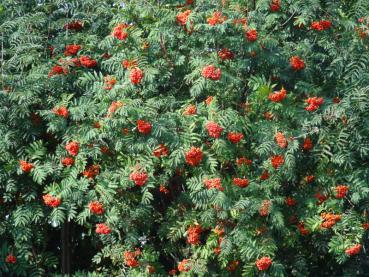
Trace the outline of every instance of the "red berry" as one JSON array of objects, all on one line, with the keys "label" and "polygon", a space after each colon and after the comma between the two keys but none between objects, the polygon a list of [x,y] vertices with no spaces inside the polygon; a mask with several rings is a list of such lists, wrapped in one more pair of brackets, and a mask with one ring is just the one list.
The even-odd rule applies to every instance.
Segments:
[{"label": "red berry", "polygon": [[111,233],[111,229],[104,223],[101,223],[96,225],[96,230],[94,231],[98,234],[101,234],[106,235]]},{"label": "red berry", "polygon": [[283,165],[285,161],[284,162],[284,157],[280,155],[276,155],[272,157],[271,160],[272,166],[276,169],[277,169],[282,165]]},{"label": "red berry", "polygon": [[311,137],[307,137],[304,139],[303,146],[303,150],[308,151],[312,149],[313,148],[313,144],[310,138]]},{"label": "red berry", "polygon": [[23,160],[20,160],[19,162],[22,170],[23,172],[28,173],[34,168],[33,164],[27,162]]},{"label": "red berry", "polygon": [[207,179],[204,181],[204,185],[208,188],[206,189],[216,189],[220,191],[224,191],[224,189],[221,184],[221,179],[219,178],[214,178],[212,179]]},{"label": "red berry", "polygon": [[291,197],[287,197],[285,200],[286,205],[289,206],[295,206],[297,202],[296,201],[295,199]]},{"label": "red berry", "polygon": [[43,196],[43,198],[45,205],[52,207],[58,207],[61,203],[61,202],[60,198],[52,196],[53,195],[47,194]]},{"label": "red berry", "polygon": [[80,30],[83,28],[83,22],[79,21],[73,21],[64,25],[64,29],[71,30],[79,31]]},{"label": "red berry", "polygon": [[94,165],[87,167],[87,168],[83,173],[84,176],[89,179],[93,179],[94,178],[100,174],[100,166],[98,165]]},{"label": "red berry", "polygon": [[291,56],[290,63],[291,67],[296,71],[297,71],[301,70],[305,68],[305,62],[297,56],[293,56],[292,58]]},{"label": "red berry", "polygon": [[218,138],[220,137],[223,130],[224,129],[215,122],[211,121],[206,124],[206,128],[208,131],[209,136],[213,138]]},{"label": "red berry", "polygon": [[81,65],[88,68],[92,68],[96,66],[97,64],[97,62],[93,59],[89,58],[91,57],[85,56],[81,56],[79,59]]},{"label": "red berry", "polygon": [[74,45],[66,45],[64,53],[65,56],[76,55],[81,48],[81,45],[76,45],[72,44]]},{"label": "red berry", "polygon": [[8,263],[15,264],[17,260],[17,259],[14,255],[10,254],[6,256],[5,262]]},{"label": "red berry", "polygon": [[340,185],[335,187],[336,193],[336,198],[340,199],[345,197],[349,189],[349,187],[345,185]]},{"label": "red berry", "polygon": [[195,245],[199,244],[200,240],[200,235],[203,230],[202,229],[201,225],[193,225],[189,227],[187,231],[187,242],[190,244]]},{"label": "red berry", "polygon": [[130,180],[131,180],[138,186],[144,186],[148,179],[148,174],[145,172],[139,172],[135,171],[130,174]]},{"label": "red berry", "polygon": [[234,144],[235,144],[241,141],[244,137],[242,133],[233,132],[229,132],[231,133],[228,133],[227,137],[230,142]]},{"label": "red berry", "polygon": [[131,267],[135,267],[139,266],[139,262],[136,259],[141,253],[140,249],[135,251],[125,251],[124,254],[124,261],[127,266]]},{"label": "red berry", "polygon": [[281,148],[286,148],[288,145],[288,143],[283,133],[282,132],[278,132],[274,137],[274,138],[276,142],[279,146]]},{"label": "red berry", "polygon": [[62,106],[58,108],[54,108],[53,111],[56,115],[66,118],[69,116],[69,112],[67,108],[63,106]]},{"label": "red berry", "polygon": [[196,166],[200,164],[202,160],[203,156],[203,154],[200,148],[192,147],[191,148],[191,149],[186,152],[185,155],[186,163],[190,165],[191,166]]},{"label": "red berry", "polygon": [[249,184],[249,180],[246,178],[234,178],[233,180],[233,184],[241,188],[247,187]]},{"label": "red berry", "polygon": [[316,110],[324,103],[324,99],[321,97],[309,97],[309,98],[305,100],[305,104],[306,103],[309,105],[304,109],[311,112]]},{"label": "red berry", "polygon": [[218,24],[222,24],[227,18],[221,14],[223,13],[219,11],[215,11],[217,12],[214,12],[212,16],[208,18],[207,19],[208,24],[212,26],[214,26]]},{"label": "red berry", "polygon": [[119,40],[126,40],[128,36],[128,32],[127,34],[126,29],[128,26],[124,24],[118,24],[117,26],[113,28],[112,35],[114,37],[118,39]]},{"label": "red berry", "polygon": [[98,201],[93,201],[91,202],[90,202],[88,206],[89,206],[89,210],[94,214],[99,215],[103,214],[105,211],[103,205],[104,204],[102,204]]},{"label": "red berry", "polygon": [[169,152],[168,148],[163,144],[160,144],[153,152],[153,154],[154,156],[159,158],[163,156],[168,156]]},{"label": "red berry", "polygon": [[268,96],[269,100],[273,102],[280,102],[286,98],[286,95],[287,91],[282,87],[280,91],[275,91]]},{"label": "red berry", "polygon": [[256,30],[254,29],[252,29],[246,32],[246,37],[249,42],[253,42],[257,40],[258,36],[258,34]]},{"label": "red berry", "polygon": [[190,10],[186,10],[186,11],[178,13],[176,17],[176,19],[177,23],[183,26],[185,26],[187,23],[188,18],[190,15],[192,11]]},{"label": "red berry", "polygon": [[130,79],[132,84],[136,85],[140,83],[141,83],[143,76],[144,75],[142,70],[137,67],[136,67],[132,69],[130,73]]},{"label": "red berry", "polygon": [[209,66],[205,66],[202,70],[202,76],[207,79],[215,80],[219,80],[221,77],[221,70],[219,67],[218,69],[213,65],[207,65]]},{"label": "red berry", "polygon": [[67,157],[63,159],[62,162],[63,166],[70,166],[74,164],[74,159],[71,157]]},{"label": "red berry", "polygon": [[151,133],[152,125],[148,122],[144,120],[137,120],[137,128],[138,132],[146,135]]},{"label": "red berry", "polygon": [[75,156],[78,154],[79,150],[79,143],[74,141],[69,143],[65,146],[65,148],[70,155]]},{"label": "red berry", "polygon": [[346,249],[345,252],[347,255],[351,256],[359,254],[361,250],[362,246],[361,244],[357,244],[353,246]]},{"label": "red berry", "polygon": [[188,272],[191,268],[189,262],[190,264],[190,260],[186,259],[182,260],[180,263],[179,261],[178,268],[179,272]]},{"label": "red berry", "polygon": [[234,54],[227,48],[225,48],[221,49],[218,53],[219,57],[224,61],[225,60],[229,60],[234,58]]},{"label": "red berry", "polygon": [[256,261],[256,265],[259,271],[263,271],[268,270],[268,269],[271,265],[272,264],[272,260],[268,257],[263,257],[261,258]]}]

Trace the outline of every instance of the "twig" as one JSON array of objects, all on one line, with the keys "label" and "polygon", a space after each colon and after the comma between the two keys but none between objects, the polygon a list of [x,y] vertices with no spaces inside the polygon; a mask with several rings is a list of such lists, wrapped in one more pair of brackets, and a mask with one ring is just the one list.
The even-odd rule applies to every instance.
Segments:
[{"label": "twig", "polygon": [[168,52],[166,48],[164,39],[162,34],[160,34],[160,47],[164,54],[164,56],[166,59],[170,67],[173,68],[174,66],[174,65],[170,58],[168,54]]},{"label": "twig", "polygon": [[[286,21],[279,26],[279,27],[283,27],[284,26],[292,19],[296,12],[294,12]],[[278,26],[274,27],[276,28],[272,28],[274,29],[270,31],[264,38],[267,38],[278,29]]]},{"label": "twig", "polygon": [[296,12],[295,12],[280,26],[283,27],[285,25],[292,19]]}]

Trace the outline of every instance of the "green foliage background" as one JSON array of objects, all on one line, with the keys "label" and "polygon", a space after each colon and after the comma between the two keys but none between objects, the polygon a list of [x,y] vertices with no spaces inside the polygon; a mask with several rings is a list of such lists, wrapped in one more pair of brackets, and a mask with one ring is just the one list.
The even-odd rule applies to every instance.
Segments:
[{"label": "green foliage background", "polygon": [[[361,225],[368,220],[369,188],[369,70],[368,37],[360,37],[356,28],[369,28],[359,18],[368,16],[369,2],[365,0],[346,1],[282,0],[280,12],[271,13],[269,0],[208,1],[202,0],[183,8],[184,1],[103,1],[81,0],[25,1],[3,0],[0,5],[1,81],[0,102],[0,237],[0,272],[5,276],[56,276],[60,271],[60,230],[66,220],[73,224],[72,268],[74,276],[147,276],[147,265],[155,266],[154,276],[165,276],[183,259],[191,259],[191,270],[182,276],[356,276],[368,272],[368,234]],[[98,66],[92,69],[70,66],[68,75],[47,76],[60,57],[65,60],[64,49],[67,44],[80,44],[82,48],[79,53],[96,59]],[[136,59],[145,77],[140,85],[131,85],[128,72],[120,63],[125,59]],[[59,161],[66,156],[65,145],[71,140],[80,142],[80,151],[73,166],[65,168]],[[185,162],[185,152],[192,146],[201,147],[205,157],[199,167],[189,167]],[[186,244],[186,230],[196,222],[204,228],[199,246]],[[144,187],[136,187],[128,177],[138,163],[150,176]],[[331,229],[320,228],[322,211],[342,214],[342,220]],[[142,249],[138,268],[129,268],[124,264],[123,251]],[[201,77],[202,67],[212,64],[222,69],[222,77],[218,82]],[[253,43],[246,41],[243,27],[232,20],[247,17],[248,27],[258,31],[258,40]],[[225,129],[220,139],[209,138],[205,126],[208,121],[215,121]],[[192,10],[187,26],[194,29],[191,35],[175,22],[177,14],[186,9]],[[323,97],[325,102],[316,112],[306,112],[304,100],[313,96]],[[129,23],[127,41],[119,41],[110,34],[118,23]],[[270,256],[274,262],[266,273],[259,273],[254,262],[262,256]],[[224,192],[205,189],[203,179],[221,177]],[[287,98],[278,104],[269,101],[267,95],[283,86],[287,89]],[[60,197],[63,203],[57,208],[45,207],[41,196],[47,193]],[[214,255],[218,237],[211,231],[218,225],[224,226],[225,232],[220,255]],[[102,202],[107,212],[101,216],[91,215],[87,204],[94,200]],[[305,70],[296,72],[290,68],[289,59],[297,54],[307,63]],[[205,21],[215,11],[220,11],[228,18],[223,24],[211,26]],[[311,30],[310,23],[329,18],[333,28],[320,32]],[[136,122],[143,118],[153,124],[151,135],[137,133]],[[101,167],[100,173],[93,181],[82,176],[83,171],[93,163]],[[287,148],[281,149],[273,140],[278,131],[291,139]],[[345,199],[335,199],[334,186],[348,184],[349,192]],[[294,215],[311,232],[303,237],[289,219]],[[168,157],[157,158],[151,153],[160,144],[166,144],[170,153]],[[234,60],[222,61],[216,53],[225,46],[235,54]],[[102,222],[108,224],[113,232],[105,236],[95,234],[95,225]],[[227,132],[242,132],[245,138],[238,144],[231,144],[226,137]],[[283,155],[286,163],[276,171],[272,166],[269,158],[274,155]],[[232,178],[245,176],[250,180],[250,186],[242,189],[232,184]],[[62,26],[76,19],[84,23],[81,31],[66,30]],[[104,90],[105,75],[114,75],[118,82],[111,91]],[[344,250],[357,243],[364,245],[359,255],[348,257]],[[264,199],[272,202],[269,216],[261,217],[258,211]],[[71,114],[67,119],[54,115],[52,108],[66,106]],[[20,159],[32,162],[35,166],[30,173],[23,173],[19,166]],[[113,100],[125,103],[110,117],[105,116]],[[301,144],[308,135],[315,146],[311,152],[302,151]],[[196,104],[198,114],[184,117],[183,111],[190,104]],[[242,156],[252,159],[252,166],[236,166],[236,159]],[[232,260],[241,261],[238,269],[231,273],[225,269]],[[316,192],[330,196],[323,204],[317,206]],[[298,205],[289,208],[285,203],[286,196],[295,198]],[[17,257],[17,264],[4,263],[9,252]],[[270,174],[269,180],[261,181],[260,176],[267,169]],[[306,175],[315,175],[315,181],[308,185],[305,180]],[[169,189],[168,195],[158,192],[162,183]],[[274,120],[265,120],[265,111],[274,114]],[[203,102],[209,95],[215,98],[209,106]],[[101,152],[99,147],[109,147],[110,156]],[[34,124],[35,113],[42,118],[41,124]],[[332,102],[335,97],[340,97],[340,104]],[[261,235],[255,230],[267,227]],[[97,121],[103,127],[93,128]]]}]

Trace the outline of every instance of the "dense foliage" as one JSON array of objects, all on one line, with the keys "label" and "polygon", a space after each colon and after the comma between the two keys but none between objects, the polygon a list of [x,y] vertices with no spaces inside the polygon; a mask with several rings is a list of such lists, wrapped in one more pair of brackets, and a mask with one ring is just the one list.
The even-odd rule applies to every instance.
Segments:
[{"label": "dense foliage", "polygon": [[367,256],[369,220],[368,210],[369,198],[369,51],[369,2],[365,0],[336,1],[304,0],[162,0],[112,0],[104,1],[82,0],[31,0],[27,1],[3,0],[0,6],[1,83],[0,100],[0,273],[10,276],[40,276],[71,272],[76,276],[349,276],[365,275],[369,268]]}]

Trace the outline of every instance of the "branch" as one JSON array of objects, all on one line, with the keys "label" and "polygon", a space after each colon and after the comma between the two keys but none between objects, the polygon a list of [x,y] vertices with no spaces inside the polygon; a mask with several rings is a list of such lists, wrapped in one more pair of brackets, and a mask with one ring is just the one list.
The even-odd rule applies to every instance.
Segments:
[{"label": "branch", "polygon": [[283,27],[284,26],[292,19],[296,12],[294,12],[280,27]]},{"label": "branch", "polygon": [[166,48],[164,39],[162,34],[160,34],[160,47],[170,67],[173,68],[174,66],[174,65],[169,56],[168,52]]}]

